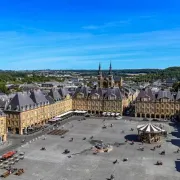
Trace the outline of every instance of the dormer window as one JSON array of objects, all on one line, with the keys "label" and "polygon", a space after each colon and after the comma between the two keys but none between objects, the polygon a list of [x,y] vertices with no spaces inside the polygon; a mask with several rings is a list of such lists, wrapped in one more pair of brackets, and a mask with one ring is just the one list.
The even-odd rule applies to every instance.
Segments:
[{"label": "dormer window", "polygon": [[99,94],[96,93],[92,95],[92,99],[99,99]]},{"label": "dormer window", "polygon": [[34,107],[34,105],[30,105],[30,109],[33,109]]},{"label": "dormer window", "polygon": [[17,112],[19,110],[19,106],[17,104],[16,109]]},{"label": "dormer window", "polygon": [[21,110],[24,111],[25,110],[24,106],[21,106]]},{"label": "dormer window", "polygon": [[116,99],[116,95],[115,94],[111,94],[108,98],[110,100],[115,100]]},{"label": "dormer window", "polygon": [[26,105],[25,108],[27,110],[29,110],[29,105]]},{"label": "dormer window", "polygon": [[11,110],[11,105],[9,105],[8,108],[8,110]]}]

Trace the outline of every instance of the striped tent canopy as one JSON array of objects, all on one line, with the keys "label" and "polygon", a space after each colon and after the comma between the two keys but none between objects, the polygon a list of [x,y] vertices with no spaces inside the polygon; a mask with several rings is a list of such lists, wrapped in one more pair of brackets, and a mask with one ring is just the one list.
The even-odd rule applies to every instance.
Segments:
[{"label": "striped tent canopy", "polygon": [[157,126],[150,123],[146,124],[140,125],[137,126],[138,131],[141,131],[147,133],[157,133],[166,131],[162,129]]}]

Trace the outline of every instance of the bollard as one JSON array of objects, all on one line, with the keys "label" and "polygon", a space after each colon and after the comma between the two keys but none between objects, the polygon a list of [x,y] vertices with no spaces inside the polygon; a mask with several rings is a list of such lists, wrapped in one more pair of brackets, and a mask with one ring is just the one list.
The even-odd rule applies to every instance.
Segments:
[{"label": "bollard", "polygon": [[[28,142],[31,143],[31,141]],[[28,143],[27,142],[27,144],[28,144]]]}]

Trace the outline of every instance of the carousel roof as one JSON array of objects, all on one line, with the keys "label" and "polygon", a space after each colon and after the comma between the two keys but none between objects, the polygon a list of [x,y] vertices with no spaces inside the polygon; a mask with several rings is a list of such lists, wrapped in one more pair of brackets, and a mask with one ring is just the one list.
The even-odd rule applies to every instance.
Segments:
[{"label": "carousel roof", "polygon": [[166,131],[157,126],[150,123],[147,124],[139,125],[138,124],[137,128],[140,132],[141,131],[148,133],[155,133],[162,132]]}]

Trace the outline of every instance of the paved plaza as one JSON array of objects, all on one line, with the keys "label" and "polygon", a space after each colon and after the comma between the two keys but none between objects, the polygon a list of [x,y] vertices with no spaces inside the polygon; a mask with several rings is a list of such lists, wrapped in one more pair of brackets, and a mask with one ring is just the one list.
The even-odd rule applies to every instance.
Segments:
[{"label": "paved plaza", "polygon": [[[42,137],[17,149],[19,151],[25,152],[25,159],[18,162],[14,167],[24,169],[25,173],[20,176],[11,175],[5,179],[10,180],[85,180],[106,180],[112,173],[115,177],[115,180],[180,180],[180,166],[178,158],[180,159],[180,154],[174,153],[180,145],[179,136],[174,127],[167,124],[163,124],[166,131],[173,134],[168,134],[168,137],[161,142],[162,147],[153,151],[150,149],[155,145],[144,144],[145,151],[138,150],[142,143],[136,142],[133,146],[129,143],[124,143],[126,138],[131,140],[136,139],[137,131],[135,127],[143,122],[120,120],[106,120],[104,123],[102,119],[91,119],[93,118],[82,121],[73,121],[64,125],[64,129],[70,130],[65,135],[64,139],[57,135],[46,135],[46,141]],[[103,140],[103,142],[113,145],[113,150],[108,153],[101,153],[94,155],[91,149],[93,145],[92,141],[89,140],[92,135],[94,140]],[[162,166],[153,165],[157,162],[157,160],[164,162]],[[70,154],[63,154],[64,149],[70,149]],[[158,154],[163,150],[167,151],[165,156]],[[104,124],[108,125],[107,129],[101,128]],[[122,162],[123,158],[128,158],[128,162]],[[46,151],[41,151],[42,146],[46,148]],[[114,164],[112,162],[118,159],[118,163]],[[73,137],[75,139],[71,142],[68,141]],[[120,143],[119,147],[115,146],[116,143]],[[1,175],[5,170],[0,169]],[[109,127],[112,122],[113,127]],[[130,130],[134,127],[134,131]],[[125,133],[121,133],[123,129]],[[67,157],[71,154],[71,158]],[[84,136],[87,139],[83,140]]]}]

